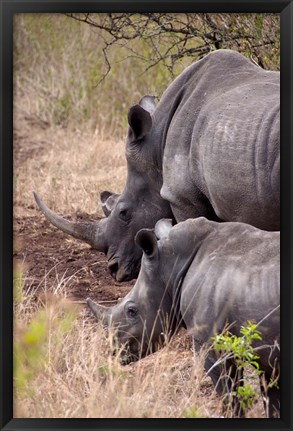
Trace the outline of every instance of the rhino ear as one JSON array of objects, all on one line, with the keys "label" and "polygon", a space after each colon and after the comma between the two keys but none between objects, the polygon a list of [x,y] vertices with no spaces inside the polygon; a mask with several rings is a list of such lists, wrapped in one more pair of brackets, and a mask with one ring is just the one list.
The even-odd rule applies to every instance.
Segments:
[{"label": "rhino ear", "polygon": [[155,226],[155,232],[157,239],[159,239],[166,238],[169,234],[170,229],[171,231],[172,225],[172,219],[162,219],[158,221]]},{"label": "rhino ear", "polygon": [[154,257],[157,253],[158,250],[157,239],[154,231],[150,229],[141,229],[136,235],[135,239],[135,243],[141,248],[145,255],[146,255],[150,258]]},{"label": "rhino ear", "polygon": [[156,107],[155,98],[156,98],[155,96],[147,95],[146,95],[139,101],[139,105],[142,107],[152,115]]},{"label": "rhino ear", "polygon": [[140,105],[135,105],[128,111],[128,121],[130,128],[129,132],[131,140],[136,140],[141,139],[148,134],[151,129],[152,125],[152,121],[151,114]]},{"label": "rhino ear", "polygon": [[107,218],[110,215],[114,207],[115,207],[120,196],[121,195],[117,194],[107,191],[103,191],[100,195],[101,206],[103,211]]}]

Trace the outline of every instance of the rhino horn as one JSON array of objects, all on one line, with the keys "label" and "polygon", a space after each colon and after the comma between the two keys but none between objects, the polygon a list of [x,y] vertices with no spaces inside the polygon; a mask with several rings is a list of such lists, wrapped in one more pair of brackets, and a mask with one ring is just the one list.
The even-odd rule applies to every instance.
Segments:
[{"label": "rhino horn", "polygon": [[86,302],[91,311],[97,319],[97,320],[102,321],[104,321],[106,317],[106,314],[108,310],[109,309],[105,307],[98,304],[89,298],[88,299],[87,297]]},{"label": "rhino horn", "polygon": [[43,213],[47,220],[53,224],[56,227],[66,233],[91,245],[95,249],[105,253],[106,247],[102,227],[102,221],[98,222],[74,222],[67,220],[61,216],[55,213],[51,210],[45,205],[37,194],[38,193],[33,192],[37,204],[40,209]]}]

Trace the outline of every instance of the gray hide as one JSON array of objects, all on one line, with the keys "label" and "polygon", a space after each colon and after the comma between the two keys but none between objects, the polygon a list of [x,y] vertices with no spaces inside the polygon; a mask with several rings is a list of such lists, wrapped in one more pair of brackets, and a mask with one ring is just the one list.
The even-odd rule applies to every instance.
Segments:
[{"label": "gray hide", "polygon": [[[158,236],[163,233],[163,237],[158,241],[153,230],[142,229],[136,236],[136,241],[143,251],[142,265],[136,284],[126,297],[115,306],[107,309],[101,307],[88,298],[88,304],[98,319],[102,319],[105,325],[110,325],[116,328],[116,335],[122,347],[122,357],[125,362],[138,359],[154,350],[177,329],[184,325],[192,335],[196,348],[210,344],[210,337],[223,331],[228,324],[231,333],[239,336],[241,325],[245,326],[248,320],[258,323],[258,329],[262,335],[262,341],[256,341],[254,345],[258,350],[260,369],[264,371],[264,377],[268,383],[271,377],[278,378],[279,368],[279,353],[280,315],[279,310],[280,290],[280,234],[276,232],[265,232],[249,225],[237,222],[217,223],[201,217],[182,222],[171,228],[170,222],[162,220],[157,223],[156,232]],[[205,367],[220,394],[234,390],[231,386],[231,378],[219,380],[224,364],[215,366],[217,358],[215,352],[208,350]],[[269,416],[279,413],[279,390],[273,386],[264,395],[269,401]],[[236,377],[235,363],[230,359],[225,365],[230,371],[230,377]],[[236,415],[243,413],[234,399],[233,410]]]},{"label": "gray hide", "polygon": [[[174,223],[201,216],[216,221],[235,221],[244,222],[265,230],[279,230],[280,225],[279,160],[279,132],[280,76],[278,72],[266,71],[255,65],[238,53],[228,50],[218,50],[188,67],[166,90],[159,104],[155,107],[154,98],[147,96],[129,110],[128,116],[129,128],[126,141],[126,154],[128,174],[125,187],[121,195],[112,195],[107,192],[102,197],[102,206],[108,218],[88,227],[88,234],[84,234],[84,239],[97,249],[107,254],[111,275],[119,281],[130,280],[138,275],[142,252],[134,243],[135,234],[142,228],[152,228],[160,218],[172,218]],[[75,224],[70,231],[67,221],[62,224],[42,203],[42,209],[47,218],[58,227],[78,238],[82,238],[84,226],[80,229]]]}]

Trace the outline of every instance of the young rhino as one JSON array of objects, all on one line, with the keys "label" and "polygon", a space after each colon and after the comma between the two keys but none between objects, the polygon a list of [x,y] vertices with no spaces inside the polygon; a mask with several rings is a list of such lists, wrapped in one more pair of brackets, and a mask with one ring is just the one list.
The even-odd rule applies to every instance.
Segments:
[{"label": "young rhino", "polygon": [[[257,349],[259,366],[263,373],[261,380],[261,388],[270,418],[279,414],[279,384],[269,385],[271,378],[278,383],[279,375],[279,345],[280,323],[279,319],[280,279],[280,234],[276,232],[265,232],[246,224],[236,222],[216,223],[202,217],[195,219],[189,219],[172,227],[170,220],[160,220],[156,225],[155,230],[141,229],[136,236],[136,242],[143,252],[141,269],[135,285],[125,298],[114,307],[106,308],[94,303],[90,298],[86,301],[97,318],[102,320],[105,325],[114,327],[118,342],[122,347],[122,356],[125,361],[135,360],[155,350],[160,343],[182,325],[192,334],[196,348],[211,344],[211,337],[221,332],[229,325],[229,331],[239,337],[241,325],[246,325],[248,320],[256,322],[263,340],[256,340],[254,345]],[[209,348],[205,363],[205,368],[212,380],[219,394],[227,394],[232,401],[231,407],[234,414],[238,416],[243,414],[237,399],[233,399],[232,394],[242,373],[238,371],[232,359],[216,364],[217,354]]]}]

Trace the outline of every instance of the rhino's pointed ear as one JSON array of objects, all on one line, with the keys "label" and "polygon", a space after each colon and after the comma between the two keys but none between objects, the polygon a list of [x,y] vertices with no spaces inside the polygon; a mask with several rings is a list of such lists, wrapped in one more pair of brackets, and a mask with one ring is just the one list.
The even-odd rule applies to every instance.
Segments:
[{"label": "rhino's pointed ear", "polygon": [[100,195],[101,206],[103,211],[106,216],[106,217],[110,215],[114,207],[115,207],[120,196],[121,195],[117,194],[107,191],[103,191]]},{"label": "rhino's pointed ear", "polygon": [[148,134],[151,129],[152,125],[152,121],[151,114],[140,105],[135,105],[131,107],[128,113],[128,122],[130,127],[129,132],[131,140],[136,140],[141,139]]},{"label": "rhino's pointed ear", "polygon": [[141,248],[144,253],[145,254],[150,258],[154,257],[157,253],[158,250],[157,239],[154,231],[150,229],[141,229],[136,235],[135,239],[135,243]]},{"label": "rhino's pointed ear", "polygon": [[147,95],[146,95],[139,101],[139,105],[142,107],[152,115],[156,107],[155,98],[155,96]]}]

